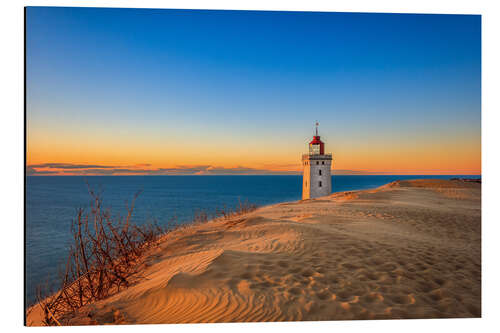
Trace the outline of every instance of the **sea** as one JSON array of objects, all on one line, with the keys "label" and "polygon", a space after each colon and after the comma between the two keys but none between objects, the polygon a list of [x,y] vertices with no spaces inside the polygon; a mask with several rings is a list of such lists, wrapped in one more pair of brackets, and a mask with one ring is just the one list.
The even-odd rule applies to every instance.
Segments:
[{"label": "sea", "polygon": [[[70,226],[79,208],[89,210],[91,199],[89,188],[101,194],[104,204],[114,216],[125,216],[127,205],[131,204],[136,193],[140,192],[136,200],[131,222],[138,224],[154,222],[165,227],[174,220],[181,224],[190,222],[196,213],[202,211],[214,213],[216,208],[236,208],[240,202],[248,202],[261,206],[283,202],[301,200],[302,175],[277,175],[227,176],[27,176],[26,181],[25,248],[25,294],[27,307],[35,301],[36,286],[44,283],[54,284],[58,277],[58,271],[65,261],[71,239]],[[424,175],[355,175],[349,176],[340,175],[332,177],[333,192],[369,189],[377,187],[396,180],[430,178],[448,179],[456,177],[481,178],[474,175],[449,176],[445,175],[434,176]]]}]

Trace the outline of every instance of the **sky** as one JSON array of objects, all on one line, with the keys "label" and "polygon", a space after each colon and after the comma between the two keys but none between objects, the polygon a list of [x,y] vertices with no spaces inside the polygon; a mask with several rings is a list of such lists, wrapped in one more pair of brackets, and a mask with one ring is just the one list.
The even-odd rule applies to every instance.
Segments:
[{"label": "sky", "polygon": [[320,121],[319,133],[333,159],[333,174],[481,174],[481,17],[477,15],[447,15],[191,10],[28,7],[26,15],[26,71],[27,175],[212,174],[301,174],[301,157],[313,135],[315,121]]}]

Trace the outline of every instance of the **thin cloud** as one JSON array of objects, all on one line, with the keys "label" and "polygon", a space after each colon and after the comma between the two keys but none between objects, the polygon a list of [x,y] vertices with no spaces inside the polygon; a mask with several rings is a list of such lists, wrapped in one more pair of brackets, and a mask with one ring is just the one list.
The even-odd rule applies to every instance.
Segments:
[{"label": "thin cloud", "polygon": [[[40,164],[29,165],[27,169],[29,175],[54,175],[58,174],[63,175],[128,175],[132,174],[139,175],[295,175],[300,173],[296,171],[284,171],[268,169],[261,169],[239,166],[232,168],[219,167],[210,165],[202,165],[192,166],[180,165],[173,168],[149,168],[139,167],[139,164],[131,167],[122,167],[102,165],[94,165],[59,163],[46,163]],[[141,164],[141,166],[150,166],[150,164]]]},{"label": "thin cloud", "polygon": [[211,175],[280,175],[295,174],[299,173],[296,171],[280,171],[268,169],[262,169],[250,168],[242,166],[238,166],[234,168],[212,167],[205,170],[200,174]]},{"label": "thin cloud", "polygon": [[[206,175],[300,175],[303,171],[291,170],[279,170],[268,168],[253,168],[242,166],[238,166],[231,168],[209,165],[194,165],[196,166],[181,165],[171,168],[148,168],[152,164],[138,164],[130,166],[119,166],[88,164],[54,163],[45,163],[41,164],[27,165],[27,175],[109,175]],[[338,175],[373,175],[388,174],[385,172],[370,172],[357,170],[341,169],[334,169],[331,174]],[[286,166],[284,165],[272,165],[277,168]],[[295,166],[293,163],[289,166]]]},{"label": "thin cloud", "polygon": [[63,163],[46,163],[42,164],[39,164],[29,165],[29,167],[34,168],[40,168],[61,169],[67,169],[71,170],[76,169],[87,169],[91,168],[108,169],[116,168],[116,166],[96,165],[75,164]]},{"label": "thin cloud", "polygon": [[53,175],[58,173],[58,171],[44,170],[38,171],[32,167],[27,167],[26,172],[26,173],[28,176],[37,175]]},{"label": "thin cloud", "polygon": [[378,175],[389,174],[391,173],[383,172],[372,172],[356,170],[342,169],[335,169],[331,171],[333,175]]}]

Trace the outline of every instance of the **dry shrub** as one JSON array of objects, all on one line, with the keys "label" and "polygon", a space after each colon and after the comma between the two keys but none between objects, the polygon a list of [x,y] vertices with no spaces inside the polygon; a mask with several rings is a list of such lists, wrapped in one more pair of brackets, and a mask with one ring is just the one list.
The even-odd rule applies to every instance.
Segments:
[{"label": "dry shrub", "polygon": [[216,208],[214,213],[210,214],[205,210],[200,210],[195,212],[194,217],[192,222],[196,224],[205,223],[211,220],[223,219],[224,220],[230,219],[237,216],[248,213],[257,209],[257,205],[249,203],[246,199],[243,203],[238,197],[238,205],[233,209],[228,208],[225,204],[222,208]]},{"label": "dry shrub", "polygon": [[39,286],[37,290],[37,300],[43,311],[45,325],[61,325],[60,321],[66,314],[71,313],[88,304],[105,298],[129,286],[131,282],[131,277],[137,274],[137,262],[141,255],[146,250],[156,243],[160,235],[165,232],[157,224],[150,224],[139,226],[131,224],[131,219],[135,201],[140,192],[136,193],[131,205],[127,207],[127,216],[114,218],[108,209],[103,209],[101,195],[88,188],[92,198],[91,213],[86,213],[84,209],[77,209],[76,218],[72,221],[71,230],[73,241],[70,247],[64,271],[61,275],[60,288],[58,292],[47,297],[48,287]]},{"label": "dry shrub", "polygon": [[246,199],[243,203],[238,197],[238,206],[234,209],[229,209],[225,206],[224,205],[222,209],[216,208],[213,218],[216,219],[222,218],[223,219],[230,219],[237,216],[248,213],[257,209],[257,205],[249,203]]},{"label": "dry shrub", "polygon": [[[92,199],[90,214],[83,209],[78,209],[71,226],[71,232],[73,240],[64,269],[60,275],[60,289],[55,293],[49,292],[48,283],[37,287],[37,301],[43,312],[43,323],[49,326],[66,324],[63,320],[82,307],[110,296],[131,285],[132,277],[138,276],[138,261],[142,254],[153,245],[157,244],[161,235],[180,226],[176,221],[170,220],[165,230],[154,223],[140,226],[130,223],[135,201],[140,192],[136,193],[131,205],[127,207],[127,215],[125,219],[112,217],[109,209],[103,209],[102,196],[89,188],[89,193]],[[204,223],[212,219],[227,219],[253,211],[258,207],[246,201],[242,203],[239,199],[239,204],[233,211],[225,206],[221,209],[216,209],[214,214],[210,215],[205,211],[196,212],[192,223]]]}]

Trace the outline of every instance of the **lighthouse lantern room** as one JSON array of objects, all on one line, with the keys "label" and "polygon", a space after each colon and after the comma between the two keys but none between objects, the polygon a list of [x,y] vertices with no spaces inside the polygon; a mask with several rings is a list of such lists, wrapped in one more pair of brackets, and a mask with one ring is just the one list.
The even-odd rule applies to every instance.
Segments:
[{"label": "lighthouse lantern room", "polygon": [[309,153],[302,156],[303,172],[303,192],[302,199],[311,199],[331,194],[332,190],[331,177],[332,157],[332,153],[325,154],[324,149],[324,144],[321,140],[318,134],[318,129],[319,123],[316,122],[315,134],[312,141],[309,144]]}]

